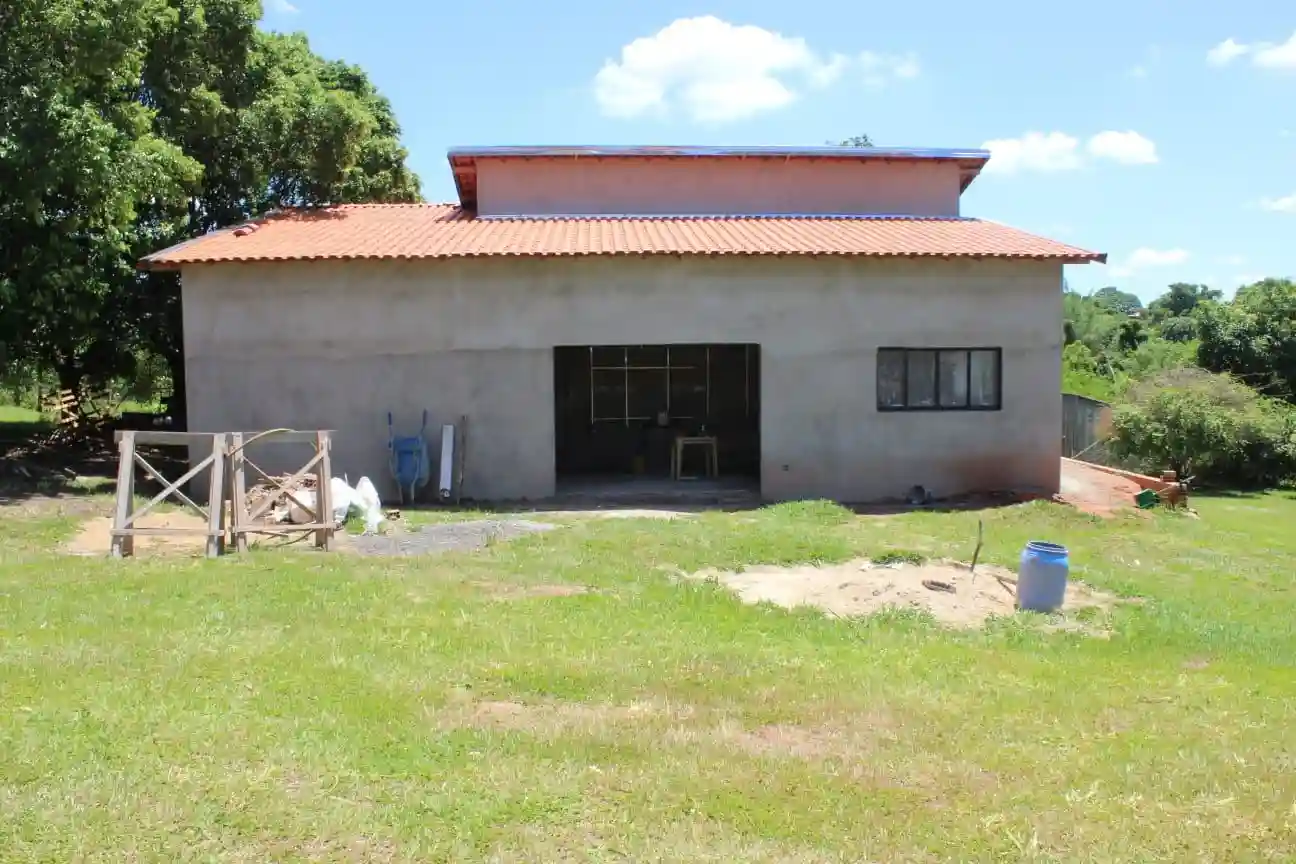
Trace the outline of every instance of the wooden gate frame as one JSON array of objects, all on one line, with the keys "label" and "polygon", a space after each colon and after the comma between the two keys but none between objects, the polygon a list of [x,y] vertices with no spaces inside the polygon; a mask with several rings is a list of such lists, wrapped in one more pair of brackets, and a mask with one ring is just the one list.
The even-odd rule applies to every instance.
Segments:
[{"label": "wooden gate frame", "polygon": [[[337,525],[332,521],[331,480],[331,431],[303,431],[277,429],[258,433],[230,432],[228,452],[231,477],[232,517],[232,538],[236,552],[242,553],[248,550],[248,533],[278,535],[313,533],[316,547],[332,552]],[[246,457],[245,447],[255,441],[263,441],[269,444],[314,444],[314,455],[283,483]],[[293,502],[309,514],[311,522],[307,524],[268,525],[261,521],[277,502]],[[247,468],[251,468],[274,487],[274,491],[249,511],[247,503]],[[316,479],[315,506],[311,508],[293,494],[292,486],[310,473]]]},{"label": "wooden gate frame", "polygon": [[[111,532],[111,554],[115,559],[134,555],[134,538],[138,536],[206,536],[206,557],[216,557],[224,550],[225,514],[223,484],[225,473],[226,437],[224,433],[122,431],[115,434],[119,448],[119,460],[113,528]],[[210,442],[210,453],[175,481],[169,480],[137,452],[137,445],[192,446]],[[137,528],[135,522],[164,500],[173,496],[208,520],[206,528]],[[162,484],[162,491],[139,509],[133,509],[135,465],[140,466],[152,478]],[[204,509],[185,494],[181,487],[205,470],[209,472],[208,508]]]}]

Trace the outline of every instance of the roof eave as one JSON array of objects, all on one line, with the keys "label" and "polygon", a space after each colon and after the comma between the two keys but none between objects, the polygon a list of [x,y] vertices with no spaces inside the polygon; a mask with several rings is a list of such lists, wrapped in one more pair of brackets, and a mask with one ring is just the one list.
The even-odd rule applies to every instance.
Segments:
[{"label": "roof eave", "polygon": [[559,258],[683,256],[710,257],[831,257],[893,259],[992,259],[1026,261],[1050,261],[1066,264],[1107,263],[1107,253],[1082,253],[1053,255],[1011,254],[991,252],[939,252],[917,251],[910,252],[790,251],[705,251],[640,249],[603,252],[518,252],[496,253],[484,252],[442,253],[415,255],[376,254],[360,255],[281,255],[270,257],[228,258],[195,258],[184,260],[164,260],[142,259],[137,265],[138,269],[155,272],[179,271],[186,266],[208,264],[263,264],[310,261],[426,261],[481,258]]}]

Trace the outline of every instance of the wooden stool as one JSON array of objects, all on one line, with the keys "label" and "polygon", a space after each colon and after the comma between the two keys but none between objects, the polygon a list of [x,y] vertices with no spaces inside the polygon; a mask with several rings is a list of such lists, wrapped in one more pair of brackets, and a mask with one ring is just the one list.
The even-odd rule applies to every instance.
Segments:
[{"label": "wooden stool", "polygon": [[674,445],[671,456],[671,478],[677,480],[694,478],[685,478],[681,476],[681,470],[683,453],[686,446],[699,446],[704,448],[705,475],[713,478],[718,476],[718,450],[716,436],[677,436]]}]

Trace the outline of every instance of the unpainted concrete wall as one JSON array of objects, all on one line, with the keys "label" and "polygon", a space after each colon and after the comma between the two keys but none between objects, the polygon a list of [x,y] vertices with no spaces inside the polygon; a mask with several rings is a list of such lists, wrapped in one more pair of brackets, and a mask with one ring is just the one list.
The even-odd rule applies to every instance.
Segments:
[{"label": "unpainted concrete wall", "polygon": [[[767,499],[820,497],[859,502],[902,495],[915,483],[945,495],[975,489],[1016,487],[1055,492],[1059,483],[1061,265],[1041,262],[654,256],[392,262],[302,262],[200,265],[185,268],[183,281],[190,429],[207,431],[285,427],[336,429],[335,473],[368,474],[388,494],[386,411],[394,412],[400,430],[409,431],[427,407],[435,452],[436,425],[469,416],[465,493],[478,499],[543,498],[555,492],[552,347],[558,345],[746,342],[761,345],[761,489]],[[879,347],[1003,347],[1003,411],[880,413],[876,407],[876,352]]]},{"label": "unpainted concrete wall", "polygon": [[478,215],[581,215],[788,214],[868,214],[954,216],[959,215],[960,168],[953,162],[898,162],[754,158],[624,159],[591,157],[587,158],[486,158],[478,160]]}]

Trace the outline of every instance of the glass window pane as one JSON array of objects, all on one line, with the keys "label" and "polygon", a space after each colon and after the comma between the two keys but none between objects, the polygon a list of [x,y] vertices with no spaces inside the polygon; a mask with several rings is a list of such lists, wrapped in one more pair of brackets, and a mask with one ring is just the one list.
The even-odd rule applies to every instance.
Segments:
[{"label": "glass window pane", "polygon": [[594,346],[591,350],[591,366],[596,367],[608,367],[623,368],[626,363],[626,349],[621,346]]},{"label": "glass window pane", "polygon": [[999,375],[1000,371],[999,352],[991,350],[970,351],[971,383],[969,400],[972,407],[995,408],[1000,406],[1000,386]]},{"label": "glass window pane", "polygon": [[897,350],[879,350],[877,358],[877,402],[879,407],[890,408],[901,408],[905,406],[904,384],[905,364],[905,352]]},{"label": "glass window pane", "polygon": [[907,392],[906,407],[935,407],[937,403],[936,396],[936,374],[937,356],[935,351],[906,351],[907,369]]},{"label": "glass window pane", "polygon": [[593,413],[595,420],[618,420],[625,422],[625,373],[621,371],[608,371],[595,369],[592,373]]},{"label": "glass window pane", "polygon": [[655,418],[658,412],[667,410],[667,375],[665,370],[640,370],[628,371],[628,415],[630,419],[642,420]]},{"label": "glass window pane", "polygon": [[630,367],[664,367],[666,363],[666,346],[627,346],[627,362]]},{"label": "glass window pane", "polygon": [[941,408],[962,408],[968,405],[968,352],[961,350],[956,351],[941,351],[939,357],[939,402]]},{"label": "glass window pane", "polygon": [[707,348],[703,345],[671,345],[669,349],[670,366],[675,367],[691,367],[699,369],[705,369],[707,361]]},{"label": "glass window pane", "polygon": [[669,409],[671,420],[705,420],[707,409],[706,375],[704,369],[686,368],[680,369],[672,368],[670,375],[670,404]]}]

